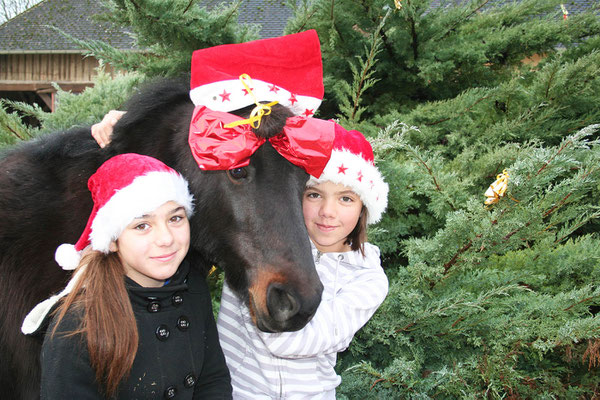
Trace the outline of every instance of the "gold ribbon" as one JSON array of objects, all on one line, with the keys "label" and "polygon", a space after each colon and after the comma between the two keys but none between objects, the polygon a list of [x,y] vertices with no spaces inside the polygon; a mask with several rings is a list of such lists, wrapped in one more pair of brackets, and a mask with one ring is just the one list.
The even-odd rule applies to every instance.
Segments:
[{"label": "gold ribbon", "polygon": [[494,204],[498,202],[500,197],[503,197],[507,189],[508,183],[509,175],[506,169],[504,169],[503,172],[496,177],[497,179],[490,185],[485,194],[485,196],[489,197],[485,200],[485,204],[488,205]]},{"label": "gold ribbon", "polygon": [[244,124],[249,124],[253,128],[257,129],[260,125],[261,119],[264,115],[269,115],[271,112],[271,106],[272,106],[278,103],[278,101],[274,101],[267,104],[259,103],[255,96],[250,87],[246,82],[247,80],[250,85],[252,80],[249,75],[244,73],[245,74],[240,75],[239,79],[242,84],[246,89],[251,96],[256,106],[252,111],[249,118],[235,121],[224,125],[225,128],[229,128]]}]

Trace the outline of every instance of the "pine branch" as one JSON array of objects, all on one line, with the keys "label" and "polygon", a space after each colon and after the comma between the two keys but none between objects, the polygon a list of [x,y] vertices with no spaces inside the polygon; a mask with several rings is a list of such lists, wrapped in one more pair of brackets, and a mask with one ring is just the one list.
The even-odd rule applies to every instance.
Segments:
[{"label": "pine branch", "polygon": [[354,121],[357,113],[363,91],[372,86],[376,82],[374,81],[367,82],[369,78],[372,74],[371,69],[376,63],[376,56],[379,52],[379,48],[381,39],[379,35],[391,11],[388,11],[372,35],[371,47],[366,60],[363,65],[357,89],[353,97],[354,102],[351,115],[350,120]]},{"label": "pine branch", "polygon": [[451,26],[450,27],[442,37],[443,38],[447,38],[456,28],[459,24],[459,22],[464,24],[464,20],[468,20],[470,18],[483,8],[490,0],[486,0],[478,6],[467,15],[465,16],[463,20],[459,21],[457,21]]},{"label": "pine branch", "polygon": [[445,122],[454,118],[457,118],[471,111],[471,109],[481,102],[491,97],[489,96],[483,96],[470,105],[461,112],[460,113],[453,117],[449,117],[430,123],[425,123],[422,125],[428,126],[432,126]]},{"label": "pine branch", "polygon": [[231,12],[228,14],[224,25],[227,25],[232,17],[232,15],[233,17],[240,6],[243,0],[239,0],[235,3],[235,7],[233,7],[231,8]]},{"label": "pine branch", "polygon": [[183,14],[187,13],[187,12],[195,2],[195,0],[190,0],[188,4],[184,10],[183,9]]}]

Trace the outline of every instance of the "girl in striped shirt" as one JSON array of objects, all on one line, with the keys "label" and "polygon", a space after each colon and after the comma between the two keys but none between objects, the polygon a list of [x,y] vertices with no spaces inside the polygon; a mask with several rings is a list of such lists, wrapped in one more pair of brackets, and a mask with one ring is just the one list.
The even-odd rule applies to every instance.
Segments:
[{"label": "girl in striped shirt", "polygon": [[358,330],[370,319],[387,295],[388,281],[381,266],[379,249],[366,241],[366,225],[378,222],[387,205],[388,187],[375,165],[372,147],[359,131],[348,131],[336,124],[336,134],[331,158],[318,180],[310,176],[303,198],[304,219],[310,239],[316,268],[324,288],[321,302],[312,320],[302,329],[296,332],[264,333],[253,324],[248,307],[236,296],[228,285],[224,284],[218,321],[219,338],[231,375],[234,399],[335,399],[335,389],[342,381],[334,369],[338,352],[345,350]]}]

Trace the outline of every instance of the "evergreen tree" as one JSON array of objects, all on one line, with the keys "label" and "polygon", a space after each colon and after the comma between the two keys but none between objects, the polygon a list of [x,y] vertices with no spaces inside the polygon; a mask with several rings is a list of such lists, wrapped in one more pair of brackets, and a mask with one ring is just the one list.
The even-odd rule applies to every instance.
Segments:
[{"label": "evergreen tree", "polygon": [[[339,398],[445,398],[552,398],[591,399],[600,394],[600,347],[598,225],[600,189],[598,132],[600,98],[598,18],[593,12],[565,20],[548,11],[558,3],[524,2],[492,7],[473,4],[433,11],[426,2],[404,2],[391,15],[381,3],[316,1],[299,12],[289,28],[316,26],[322,39],[329,97],[323,111],[371,135],[380,164],[391,187],[387,216],[369,235],[381,248],[392,289],[382,307],[343,354],[337,367],[343,378]],[[484,206],[486,188],[506,169],[508,190],[496,203]],[[402,38],[421,38],[417,46],[398,50],[399,63],[393,66],[389,51],[406,45]],[[353,102],[365,110],[360,121],[352,117],[347,106]],[[537,52],[545,56],[538,65],[522,64],[522,60]],[[372,84],[356,99],[364,76]],[[367,18],[374,9],[377,17]]]},{"label": "evergreen tree", "polygon": [[[378,164],[390,186],[388,211],[382,222],[369,231],[370,240],[380,247],[391,288],[385,303],[340,357],[337,368],[343,379],[337,395],[341,399],[592,399],[600,397],[600,245],[598,217],[600,213],[600,26],[597,8],[564,20],[558,0],[440,2],[436,7],[428,0],[307,0],[295,5],[295,16],[285,31],[290,33],[316,27],[322,42],[326,95],[320,116],[338,118],[347,128],[357,128],[371,136]],[[38,130],[19,125],[12,114],[0,111],[0,146],[73,124],[95,122],[109,108],[117,108],[139,82],[150,76],[187,73],[192,50],[217,44],[239,42],[255,38],[253,27],[237,27],[234,6],[210,11],[189,0],[111,0],[111,18],[131,27],[145,53],[123,54],[101,43],[84,44],[95,56],[138,74],[121,76],[114,81],[102,79],[81,97],[59,92],[59,109],[54,117],[14,103],[10,106],[38,116],[44,125]],[[543,56],[539,63],[522,63],[534,54]],[[484,195],[494,181],[498,195]],[[223,276],[213,275],[210,280],[219,286]]]},{"label": "evergreen tree", "polygon": [[[310,28],[316,28],[321,39],[326,79],[326,100],[320,115],[331,116],[339,113],[338,103],[343,95],[343,82],[352,82],[352,65],[356,65],[358,56],[364,59],[364,48],[371,48],[372,33],[380,29],[381,51],[377,57],[377,67],[373,77],[378,82],[364,96],[364,104],[370,105],[365,117],[386,114],[391,111],[406,112],[416,105],[429,101],[450,99],[470,88],[493,87],[510,78],[515,68],[521,68],[523,59],[542,54],[550,57],[560,49],[571,49],[594,37],[592,46],[598,46],[597,35],[600,31],[598,8],[563,19],[559,0],[522,0],[511,2],[496,0],[441,1],[421,0],[316,0],[296,6],[295,17],[285,30],[289,33]],[[389,13],[384,25],[379,29],[382,19]]]},{"label": "evergreen tree", "polygon": [[81,42],[82,46],[87,47],[91,54],[120,69],[141,72],[148,76],[172,76],[189,72],[192,52],[198,49],[224,44],[244,42],[258,38],[258,26],[254,25],[238,24],[238,8],[241,0],[229,2],[217,3],[210,8],[200,5],[198,1],[189,0],[104,0],[110,10],[104,18],[118,25],[129,27],[133,32],[141,51],[137,52],[120,51],[100,42]]}]

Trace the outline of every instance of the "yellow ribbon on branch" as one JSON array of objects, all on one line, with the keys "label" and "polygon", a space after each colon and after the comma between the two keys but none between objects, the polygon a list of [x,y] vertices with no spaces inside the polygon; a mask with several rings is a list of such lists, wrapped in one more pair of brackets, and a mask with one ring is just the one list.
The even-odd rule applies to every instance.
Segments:
[{"label": "yellow ribbon on branch", "polygon": [[486,191],[484,195],[488,198],[484,201],[486,205],[491,205],[497,203],[501,197],[503,197],[507,189],[508,185],[509,174],[505,168],[502,173],[497,175],[496,180],[489,187]]}]

